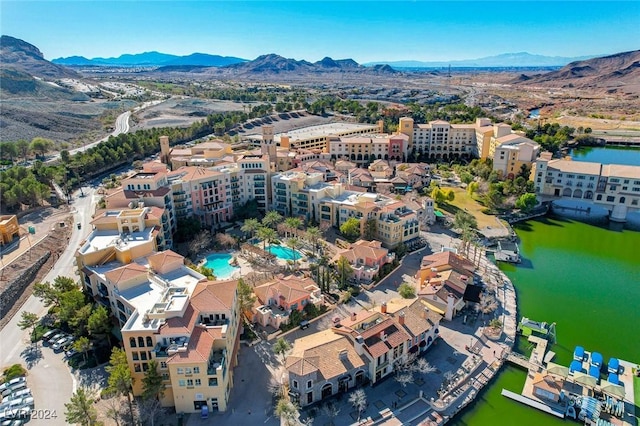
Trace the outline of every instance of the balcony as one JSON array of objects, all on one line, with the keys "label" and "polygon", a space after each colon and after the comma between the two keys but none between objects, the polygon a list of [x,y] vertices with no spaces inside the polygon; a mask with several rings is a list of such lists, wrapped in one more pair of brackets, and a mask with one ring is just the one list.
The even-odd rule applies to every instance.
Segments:
[{"label": "balcony", "polygon": [[213,351],[209,358],[207,369],[207,375],[217,375],[220,373],[221,377],[225,378],[226,372],[226,348],[221,350]]}]

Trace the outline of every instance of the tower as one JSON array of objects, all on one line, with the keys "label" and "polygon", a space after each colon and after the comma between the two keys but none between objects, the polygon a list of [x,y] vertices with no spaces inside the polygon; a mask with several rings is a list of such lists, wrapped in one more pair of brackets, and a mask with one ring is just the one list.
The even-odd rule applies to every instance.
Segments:
[{"label": "tower", "polygon": [[161,162],[170,166],[170,151],[169,140],[168,136],[160,136],[160,158]]},{"label": "tower", "polygon": [[414,122],[413,118],[409,117],[402,117],[399,121],[398,132],[402,133],[408,136],[409,140],[408,141],[408,145],[410,149],[413,147],[413,134]]},{"label": "tower", "polygon": [[272,125],[264,125],[261,127],[262,133],[261,152],[263,155],[266,154],[270,157],[270,162],[277,162],[277,148],[276,144],[274,140],[273,127]]}]

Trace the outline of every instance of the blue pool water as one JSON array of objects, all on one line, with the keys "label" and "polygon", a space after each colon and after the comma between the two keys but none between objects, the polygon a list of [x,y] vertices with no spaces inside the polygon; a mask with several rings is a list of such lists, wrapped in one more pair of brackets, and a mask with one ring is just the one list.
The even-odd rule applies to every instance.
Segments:
[{"label": "blue pool water", "polygon": [[287,260],[295,260],[300,260],[303,256],[299,251],[291,249],[287,247],[277,246],[267,246],[267,251],[273,254],[280,259]]},{"label": "blue pool water", "polygon": [[236,272],[240,270],[240,268],[229,265],[229,261],[233,258],[231,254],[223,253],[216,254],[212,254],[207,256],[205,266],[212,269],[217,279],[225,279],[229,278]]}]

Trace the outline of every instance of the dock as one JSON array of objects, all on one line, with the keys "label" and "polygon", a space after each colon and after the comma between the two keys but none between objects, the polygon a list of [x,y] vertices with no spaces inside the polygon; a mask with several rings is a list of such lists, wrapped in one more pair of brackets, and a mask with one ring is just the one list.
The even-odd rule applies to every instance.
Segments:
[{"label": "dock", "polygon": [[524,396],[510,391],[503,388],[501,394],[504,396],[521,403],[532,407],[544,412],[555,416],[562,419],[566,418],[564,414],[554,410],[547,405]]},{"label": "dock", "polygon": [[543,338],[532,335],[528,336],[528,341],[535,344],[530,357],[528,358],[524,355],[515,352],[511,352],[506,356],[507,361],[533,372],[538,372],[543,366],[543,361],[545,360],[545,356],[548,344],[547,340]]}]

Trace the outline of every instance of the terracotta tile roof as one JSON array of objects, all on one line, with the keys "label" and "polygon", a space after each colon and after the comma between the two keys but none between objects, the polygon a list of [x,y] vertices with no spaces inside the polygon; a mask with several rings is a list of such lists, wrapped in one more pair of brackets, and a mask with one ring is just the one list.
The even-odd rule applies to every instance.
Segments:
[{"label": "terracotta tile roof", "polygon": [[164,214],[165,209],[156,206],[153,206],[149,207],[146,215],[145,218],[152,218],[161,219],[163,214]]},{"label": "terracotta tile roof", "polygon": [[196,309],[201,311],[210,310],[233,310],[238,282],[237,280],[221,281],[222,282],[210,281],[202,282],[197,284],[193,292],[190,302]]},{"label": "terracotta tile roof", "polygon": [[170,178],[175,176],[180,177],[181,180],[188,181],[211,178],[210,179],[223,176],[221,172],[211,170],[196,166],[183,166],[178,169],[168,174]]},{"label": "terracotta tile roof", "polygon": [[402,310],[391,315],[397,321],[399,321],[400,314],[404,314],[404,325],[400,325],[398,322],[398,326],[403,329],[413,337],[419,336],[423,333],[428,331],[439,323],[442,317],[441,315],[427,308],[425,304],[421,300],[417,300]]},{"label": "terracotta tile roof", "polygon": [[105,277],[111,282],[115,284],[129,280],[138,276],[147,274],[147,268],[143,266],[136,263],[131,263],[126,265],[109,271],[105,273]]},{"label": "terracotta tile roof", "polygon": [[319,380],[328,380],[338,377],[365,366],[364,360],[357,353],[348,339],[344,337],[340,338],[305,350],[301,356],[291,356],[286,359],[286,367],[289,372],[299,376],[303,376],[315,371],[319,372],[321,377]]},{"label": "terracotta tile roof", "polygon": [[[410,339],[410,336],[403,330],[399,329],[395,321],[391,318],[388,318],[361,333],[364,340],[365,348],[374,358],[382,355],[391,349]],[[383,339],[381,335],[383,331],[385,338]]]},{"label": "terracotta tile roof", "polygon": [[157,271],[166,263],[175,261],[179,259],[182,262],[184,262],[184,257],[176,253],[171,250],[164,250],[166,251],[156,253],[147,257],[148,262],[153,269]]},{"label": "terracotta tile roof", "polygon": [[318,289],[310,278],[299,279],[299,278],[292,276],[286,277],[278,277],[275,281],[258,286],[254,288],[254,292],[263,304],[266,304],[270,298],[282,298],[287,304],[310,296],[313,290],[314,291]]},{"label": "terracotta tile roof", "polygon": [[446,252],[435,253],[431,255],[423,257],[421,264],[421,268],[430,268],[449,267],[457,270],[461,272],[465,271],[472,272],[476,269],[473,263],[461,256],[449,251],[444,251]]},{"label": "terracotta tile roof", "polygon": [[215,340],[222,338],[221,332],[219,328],[213,328],[209,329],[204,327],[195,327],[190,336],[187,350],[183,352],[178,352],[168,357],[167,362],[172,364],[179,363],[207,363]]},{"label": "terracotta tile roof", "polygon": [[348,259],[350,263],[354,264],[359,259],[371,259],[376,261],[379,259],[388,255],[388,250],[381,247],[381,242],[377,241],[370,241],[360,240],[351,245],[349,249],[339,250],[333,260],[336,261],[342,256]]},{"label": "terracotta tile roof", "polygon": [[159,332],[161,335],[182,334],[190,334],[194,327],[199,317],[199,310],[196,310],[190,302],[185,310],[184,316],[168,318],[161,326]]}]

